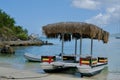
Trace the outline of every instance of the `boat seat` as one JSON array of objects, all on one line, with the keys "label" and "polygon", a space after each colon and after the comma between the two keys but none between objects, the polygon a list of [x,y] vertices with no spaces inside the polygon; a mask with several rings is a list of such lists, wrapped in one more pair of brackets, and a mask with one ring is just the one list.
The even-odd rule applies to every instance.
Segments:
[{"label": "boat seat", "polygon": [[105,57],[98,57],[98,62],[101,63],[108,63],[108,59]]},{"label": "boat seat", "polygon": [[[85,58],[81,57],[80,60],[80,65],[90,65],[91,63],[91,57],[83,57]],[[97,58],[92,58],[92,65],[95,64],[97,64]]]},{"label": "boat seat", "polygon": [[55,61],[56,60],[56,56],[41,56],[41,62],[46,62],[50,63]]},{"label": "boat seat", "polygon": [[62,57],[63,61],[68,62],[75,62],[76,60],[76,56],[72,56],[67,55],[63,56]]}]

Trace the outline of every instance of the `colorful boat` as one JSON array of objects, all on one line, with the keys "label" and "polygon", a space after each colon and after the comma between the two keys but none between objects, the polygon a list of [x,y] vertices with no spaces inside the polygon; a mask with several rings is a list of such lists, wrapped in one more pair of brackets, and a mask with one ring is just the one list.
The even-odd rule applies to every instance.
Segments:
[{"label": "colorful boat", "polygon": [[83,76],[91,76],[96,74],[100,72],[102,71],[100,70],[103,70],[106,66],[107,68],[107,58],[103,57],[100,57],[96,58],[92,58],[92,61],[91,58],[80,58],[80,66],[77,66],[78,70],[81,74]]},{"label": "colorful boat", "polygon": [[[59,22],[61,23],[49,24],[43,27],[43,31],[45,35],[49,38],[60,38],[62,41],[61,56],[61,60],[57,60],[53,59],[53,56],[47,58],[48,61],[42,61],[41,66],[42,69],[46,72],[57,71],[69,68],[76,68],[77,71],[83,76],[90,76],[94,75],[102,70],[106,67],[107,63],[108,62],[106,57],[93,57],[93,41],[94,39],[101,40],[104,42],[102,43],[107,43],[108,41],[109,33],[100,28],[95,25],[87,23],[79,22]],[[75,41],[75,54],[73,55],[66,55],[64,52],[64,41],[71,41],[71,39],[74,39]],[[85,38],[89,38],[91,41],[91,48],[90,55],[88,56],[83,57],[82,54],[82,39]],[[80,49],[79,47],[80,52],[78,56],[77,51],[77,41],[80,40]]]}]

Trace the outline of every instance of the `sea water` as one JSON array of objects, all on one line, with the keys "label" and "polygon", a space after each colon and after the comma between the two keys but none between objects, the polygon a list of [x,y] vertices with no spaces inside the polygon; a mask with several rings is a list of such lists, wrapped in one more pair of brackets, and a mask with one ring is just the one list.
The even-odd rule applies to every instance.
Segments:
[{"label": "sea water", "polygon": [[[45,55],[59,55],[61,52],[61,41],[58,39],[51,39],[41,38],[42,40],[50,42],[54,44],[55,45],[50,45],[34,46],[28,46],[14,47],[15,51],[15,54],[13,55],[0,55],[0,66],[10,67],[18,69],[27,70],[29,70],[42,73],[43,71],[40,67],[40,63],[38,62],[29,62],[24,58],[24,54],[27,53],[32,54],[36,56]],[[91,77],[94,80],[112,80],[112,79],[116,80],[120,80],[120,39],[116,39],[115,37],[111,37],[110,36],[109,41],[107,44],[103,44],[103,42],[102,41],[94,40],[93,45],[93,56],[97,57],[98,56],[103,56],[108,57],[108,68],[107,68],[104,70],[98,75]],[[74,54],[75,52],[75,40],[73,40],[69,42],[64,42],[64,53],[67,54]],[[83,39],[82,42],[82,55],[90,55],[90,53],[91,47],[90,49],[91,43],[90,45],[91,40],[89,39]],[[77,40],[77,53],[79,56],[80,50],[80,40]],[[102,77],[102,79],[99,78]]]}]

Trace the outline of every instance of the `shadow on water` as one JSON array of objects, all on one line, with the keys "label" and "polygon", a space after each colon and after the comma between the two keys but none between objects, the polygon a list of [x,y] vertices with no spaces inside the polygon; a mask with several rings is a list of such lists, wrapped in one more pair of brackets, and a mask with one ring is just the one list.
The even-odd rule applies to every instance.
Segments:
[{"label": "shadow on water", "polygon": [[1,54],[0,52],[0,58],[11,58],[15,57],[15,54]]}]

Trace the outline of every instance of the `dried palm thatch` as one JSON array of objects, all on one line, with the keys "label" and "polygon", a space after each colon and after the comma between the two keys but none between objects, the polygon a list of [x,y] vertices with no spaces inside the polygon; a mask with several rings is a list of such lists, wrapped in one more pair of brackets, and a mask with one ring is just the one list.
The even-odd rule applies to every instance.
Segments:
[{"label": "dried palm thatch", "polygon": [[60,40],[62,36],[64,33],[64,39],[65,41],[69,41],[73,38],[75,38],[79,39],[80,37],[85,38],[91,38],[101,40],[103,40],[104,43],[107,43],[108,41],[109,34],[108,32],[103,30],[95,25],[81,22],[61,22],[59,23],[49,24],[45,26],[43,26],[43,31],[45,35],[49,38],[58,38],[60,35]]}]

